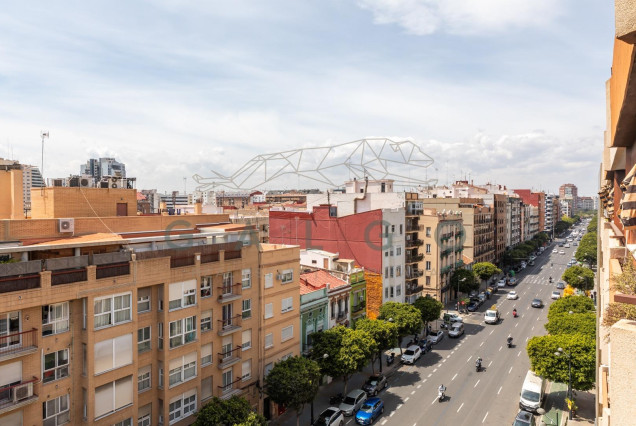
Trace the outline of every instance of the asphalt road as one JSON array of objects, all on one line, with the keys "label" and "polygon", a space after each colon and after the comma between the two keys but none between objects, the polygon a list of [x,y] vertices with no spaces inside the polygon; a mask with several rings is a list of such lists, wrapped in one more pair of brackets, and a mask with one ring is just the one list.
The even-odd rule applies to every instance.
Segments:
[{"label": "asphalt road", "polygon": [[[503,425],[512,423],[518,410],[519,393],[530,363],[525,350],[527,340],[532,336],[545,334],[544,324],[547,320],[547,311],[551,301],[550,296],[577,247],[557,247],[566,254],[553,253],[554,244],[535,260],[535,266],[530,266],[517,275],[518,285],[501,289],[477,311],[465,316],[465,334],[456,340],[447,336],[413,366],[403,366],[391,377],[389,388],[378,395],[385,401],[385,413],[375,423],[381,425],[469,425],[488,424]],[[491,325],[483,323],[483,314],[494,302],[498,305],[503,319],[499,324]],[[441,403],[437,401],[437,389],[442,382],[447,388],[447,399]],[[543,300],[545,307],[540,309],[530,307],[531,300],[537,297]],[[475,360],[477,356],[482,356],[484,369],[478,374],[475,370]],[[513,289],[519,294],[519,300],[506,300],[506,294]],[[509,334],[514,337],[513,348],[507,348],[506,339]],[[515,306],[520,316],[514,319],[511,312]],[[356,421],[352,418],[346,418],[345,424],[351,425]],[[555,283],[548,283],[551,275]]]}]

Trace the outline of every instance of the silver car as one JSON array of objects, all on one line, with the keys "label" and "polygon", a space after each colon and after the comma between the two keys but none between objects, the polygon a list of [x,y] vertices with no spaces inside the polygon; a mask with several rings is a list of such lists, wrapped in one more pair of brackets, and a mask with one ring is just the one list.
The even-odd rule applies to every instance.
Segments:
[{"label": "silver car", "polygon": [[352,416],[359,410],[362,405],[367,399],[367,393],[360,389],[356,389],[349,392],[345,397],[343,401],[339,406],[339,409],[343,412],[345,416]]}]

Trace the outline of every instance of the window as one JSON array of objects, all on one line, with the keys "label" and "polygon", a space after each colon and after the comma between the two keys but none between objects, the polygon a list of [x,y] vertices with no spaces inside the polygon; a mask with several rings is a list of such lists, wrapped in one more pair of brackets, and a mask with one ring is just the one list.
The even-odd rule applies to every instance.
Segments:
[{"label": "window", "polygon": [[200,296],[201,298],[210,297],[212,294],[212,285],[213,277],[211,276],[202,276],[201,278],[200,291]]},{"label": "window", "polygon": [[389,297],[389,290],[387,286],[385,289],[385,299],[388,299]]},{"label": "window", "polygon": [[267,319],[273,317],[273,303],[269,303],[265,305],[265,313],[264,318]]},{"label": "window", "polygon": [[389,268],[387,267],[385,267],[384,278],[388,278],[388,272]]},{"label": "window", "polygon": [[385,251],[384,255],[385,253],[385,257],[388,257],[389,255],[389,251],[387,251],[389,250]]},{"label": "window", "polygon": [[152,404],[148,404],[144,406],[139,408],[138,413],[138,421],[137,426],[151,426],[151,422]]},{"label": "window", "polygon": [[264,366],[264,378],[266,378],[269,373],[273,368],[273,363],[269,363]]},{"label": "window", "polygon": [[242,363],[242,373],[241,377],[243,381],[249,380],[251,377],[251,358],[250,360],[244,361]]},{"label": "window", "polygon": [[138,343],[138,352],[140,353],[151,349],[151,327],[150,326],[138,329],[137,337]]},{"label": "window", "polygon": [[45,336],[65,332],[69,330],[69,303],[67,302],[51,305],[46,305],[42,307],[42,335]]},{"label": "window", "polygon": [[164,385],[164,373],[163,364],[160,360],[158,363],[158,379],[159,383],[158,384],[158,388],[163,389]]},{"label": "window", "polygon": [[164,323],[160,322],[158,324],[158,349],[163,349],[163,336],[164,338],[163,329],[163,324]]},{"label": "window", "polygon": [[429,254],[431,253],[431,244],[426,244],[426,253]]},{"label": "window", "polygon": [[233,273],[231,272],[224,272],[223,275],[222,288],[223,286],[222,293],[223,294],[232,294],[233,287]]},{"label": "window", "polygon": [[293,325],[289,326],[282,329],[281,336],[281,342],[284,342],[293,338]]},{"label": "window", "polygon": [[426,227],[426,237],[431,237],[431,227]]},{"label": "window", "polygon": [[97,419],[111,413],[124,407],[132,404],[133,400],[133,376],[131,375],[117,380],[98,387],[95,390],[94,402],[95,412],[95,418]]},{"label": "window", "polygon": [[201,329],[202,332],[207,331],[212,329],[212,310],[204,311],[201,315],[201,321],[200,325]]},{"label": "window", "polygon": [[290,297],[282,299],[281,312],[284,313],[293,310],[293,297]]},{"label": "window", "polygon": [[245,350],[251,348],[251,329],[242,332],[242,350]]},{"label": "window", "polygon": [[244,299],[242,302],[242,318],[245,319],[251,318],[251,299]]},{"label": "window", "polygon": [[132,333],[99,342],[94,344],[94,369],[95,375],[127,365],[132,364],[133,360],[133,354]]},{"label": "window", "polygon": [[425,266],[426,270],[429,271],[431,270],[431,263],[430,261],[426,261]]},{"label": "window", "polygon": [[204,366],[208,365],[212,363],[212,343],[204,345],[201,348],[201,365]]},{"label": "window", "polygon": [[331,303],[331,319],[335,319],[336,313],[336,304],[333,300]]},{"label": "window", "polygon": [[170,348],[174,348],[193,341],[196,340],[196,316],[192,316],[175,321],[169,323],[169,330]]},{"label": "window", "polygon": [[193,389],[170,400],[169,409],[169,424],[173,424],[180,420],[193,414],[196,408],[197,403],[196,396],[196,389]]},{"label": "window", "polygon": [[123,420],[115,424],[114,426],[132,426],[132,422],[133,420],[132,418],[128,418],[128,419]]},{"label": "window", "polygon": [[85,375],[87,374],[87,345],[84,343],[82,343],[82,374]]},{"label": "window", "polygon": [[393,298],[394,296],[394,287],[392,286],[389,287],[390,291],[390,297]]},{"label": "window", "polygon": [[169,387],[179,383],[184,382],[196,376],[197,371],[197,367],[196,363],[197,359],[197,352],[193,352],[189,354],[170,360],[169,367]]},{"label": "window", "polygon": [[82,310],[83,308],[82,315],[82,328],[84,331],[87,327],[87,298],[82,298]]},{"label": "window", "polygon": [[392,265],[389,270],[390,276],[392,279],[394,276],[394,268]]},{"label": "window", "polygon": [[401,256],[402,252],[402,250],[401,246],[397,246],[395,250],[396,256]]},{"label": "window", "polygon": [[395,233],[395,225],[391,225],[391,233]]},{"label": "window", "polygon": [[125,294],[110,296],[102,298],[96,298],[94,301],[94,315],[95,329],[114,325],[129,321],[131,320],[131,300],[132,294],[130,293]]},{"label": "window", "polygon": [[401,284],[399,284],[395,286],[396,290],[396,296],[401,296]]},{"label": "window", "polygon": [[431,284],[431,278],[430,276],[426,276],[426,278],[425,282],[427,286],[430,286]]},{"label": "window", "polygon": [[281,361],[284,361],[292,357],[293,355],[293,353],[289,353],[281,357]]},{"label": "window", "polygon": [[280,273],[281,279],[282,284],[291,283],[293,280],[293,269],[288,269],[284,270]]},{"label": "window", "polygon": [[273,333],[267,333],[265,337],[265,349],[267,349],[273,347]]},{"label": "window", "polygon": [[44,355],[44,361],[43,382],[46,383],[69,376],[69,349],[64,349],[58,351],[49,353]]},{"label": "window", "polygon": [[201,400],[205,400],[213,396],[213,388],[212,377],[207,377],[201,381]]},{"label": "window", "polygon": [[65,394],[53,399],[43,402],[43,426],[55,426],[64,424],[70,422],[69,399],[69,395]]},{"label": "window", "polygon": [[399,226],[399,234],[402,235],[403,233],[403,226],[401,223]]},{"label": "window", "polygon": [[169,289],[169,310],[173,310],[195,305],[196,301],[196,280],[190,280],[188,281],[170,284]]},{"label": "window", "polygon": [[389,233],[389,225],[385,225],[385,233],[384,233],[385,235],[383,236],[388,237]]},{"label": "window", "polygon": [[401,266],[397,266],[395,270],[396,277],[400,277],[401,275]]},{"label": "window", "polygon": [[151,290],[150,286],[145,288],[138,289],[137,296],[138,301],[137,310],[138,313],[150,311],[151,309]]},{"label": "window", "polygon": [[157,292],[158,298],[158,311],[163,311],[164,305],[164,290],[163,285],[159,285],[161,286],[158,286],[158,294]]},{"label": "window", "polygon": [[394,256],[394,249],[392,246],[390,249],[390,256]]},{"label": "window", "polygon": [[243,269],[242,272],[242,288],[244,289],[251,288],[251,269]]},{"label": "window", "polygon": [[151,366],[149,365],[144,367],[143,367],[138,370],[138,394],[145,390],[150,389],[151,385]]},{"label": "window", "polygon": [[273,274],[271,273],[267,273],[269,274],[265,274],[265,282],[264,286],[265,288],[269,288],[273,287]]},{"label": "window", "polygon": [[223,385],[222,391],[225,393],[231,390],[233,386],[233,383],[232,370],[227,370],[222,373]]}]

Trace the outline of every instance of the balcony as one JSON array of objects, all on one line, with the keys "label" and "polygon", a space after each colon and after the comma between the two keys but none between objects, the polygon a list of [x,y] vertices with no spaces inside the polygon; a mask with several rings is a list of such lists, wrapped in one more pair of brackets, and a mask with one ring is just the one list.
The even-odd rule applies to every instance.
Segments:
[{"label": "balcony", "polygon": [[453,250],[452,248],[447,248],[440,252],[440,256],[443,257],[445,257],[449,255]]},{"label": "balcony", "polygon": [[4,277],[0,277],[0,293],[5,293],[18,291],[22,291],[30,289],[39,288],[40,286],[40,274],[34,274],[32,275],[25,275]]},{"label": "balcony", "polygon": [[419,293],[423,291],[423,285],[419,285],[415,286],[406,286],[406,295],[408,296],[413,295]]},{"label": "balcony", "polygon": [[34,384],[40,379],[33,377],[28,380],[24,380],[19,383],[0,387],[0,414],[3,414],[12,410],[19,408],[37,401],[38,397],[34,392]]},{"label": "balcony", "polygon": [[80,269],[59,270],[51,272],[51,285],[53,286],[85,281],[87,280],[87,271],[84,267]]},{"label": "balcony", "polygon": [[347,313],[346,311],[342,311],[337,314],[336,321],[339,324],[343,324],[348,322]]},{"label": "balcony", "polygon": [[364,301],[362,301],[357,304],[352,306],[352,313],[357,313],[360,311],[364,310],[366,306],[366,302]]},{"label": "balcony", "polygon": [[241,361],[242,346],[236,346],[235,348],[229,351],[217,354],[218,356],[218,362],[217,367],[222,370],[229,367]]},{"label": "balcony", "polygon": [[241,377],[238,377],[232,382],[222,386],[218,386],[219,392],[219,398],[223,400],[228,399],[235,395],[242,393],[243,390],[239,387],[238,388],[239,383],[243,380]]},{"label": "balcony", "polygon": [[211,253],[202,253],[201,256],[201,264],[207,263],[218,262],[220,258],[218,252],[215,252]]},{"label": "balcony", "polygon": [[443,274],[449,273],[454,268],[450,265],[443,267],[440,269],[440,273]]},{"label": "balcony", "polygon": [[11,334],[3,336],[0,336],[0,361],[6,360],[32,353],[37,351],[37,330],[35,327],[30,330]]},{"label": "balcony", "polygon": [[107,278],[126,275],[130,275],[130,265],[129,261],[124,263],[112,264],[104,265],[100,265],[96,266],[96,278],[98,279]]},{"label": "balcony", "polygon": [[420,277],[424,274],[423,270],[415,268],[414,268],[407,271],[406,279],[415,279]]},{"label": "balcony", "polygon": [[238,283],[236,284],[224,285],[217,287],[219,291],[218,301],[221,303],[225,303],[233,301],[241,298],[242,287],[242,283]]},{"label": "balcony", "polygon": [[406,263],[416,263],[422,261],[424,258],[424,254],[416,254],[418,255],[410,256],[406,256]]},{"label": "balcony", "polygon": [[225,336],[233,333],[237,331],[241,330],[241,323],[242,315],[240,314],[233,317],[221,320],[217,320],[220,324],[218,332],[219,336]]},{"label": "balcony", "polygon": [[191,266],[195,264],[195,256],[193,255],[187,255],[189,256],[174,257],[174,256],[170,258],[170,268],[175,268],[187,266]]},{"label": "balcony", "polygon": [[456,262],[455,263],[455,268],[459,268],[463,266],[464,266],[464,262],[460,260]]},{"label": "balcony", "polygon": [[419,239],[413,239],[411,240],[407,240],[406,243],[406,247],[412,247],[421,246],[423,245],[423,241]]}]

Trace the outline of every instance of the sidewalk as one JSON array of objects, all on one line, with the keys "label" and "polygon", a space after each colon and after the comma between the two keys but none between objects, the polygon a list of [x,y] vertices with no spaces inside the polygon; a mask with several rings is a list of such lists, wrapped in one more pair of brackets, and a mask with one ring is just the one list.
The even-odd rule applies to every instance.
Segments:
[{"label": "sidewalk", "polygon": [[[547,426],[580,425],[593,425],[595,420],[595,395],[590,391],[587,392],[575,391],[575,398],[578,408],[573,419],[569,421],[567,407],[565,401],[567,394],[567,384],[554,382],[549,385],[549,392],[546,396],[546,401],[544,405],[546,414],[540,418]],[[536,424],[544,424],[539,421]]]}]

